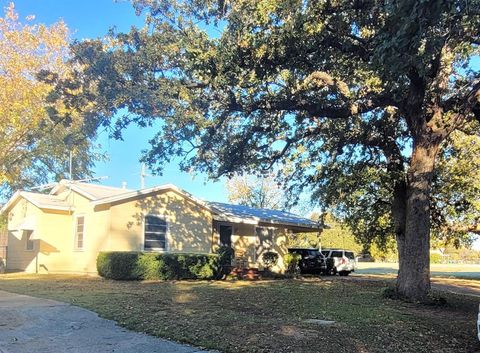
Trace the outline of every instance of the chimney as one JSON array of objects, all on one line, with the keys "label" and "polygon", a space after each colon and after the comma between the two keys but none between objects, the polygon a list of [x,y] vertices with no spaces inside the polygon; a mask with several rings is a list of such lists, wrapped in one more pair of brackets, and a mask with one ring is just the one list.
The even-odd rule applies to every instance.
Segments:
[{"label": "chimney", "polygon": [[124,181],[122,183],[122,189],[126,189],[127,185],[127,183],[128,182]]}]

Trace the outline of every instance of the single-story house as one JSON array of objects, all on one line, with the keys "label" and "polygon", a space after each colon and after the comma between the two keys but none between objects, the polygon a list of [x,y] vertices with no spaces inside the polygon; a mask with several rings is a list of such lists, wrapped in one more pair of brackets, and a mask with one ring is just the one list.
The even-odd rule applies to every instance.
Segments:
[{"label": "single-story house", "polygon": [[[269,250],[277,252],[281,260],[287,249],[287,237],[289,233],[308,232],[320,232],[323,228],[314,221],[286,212],[213,202],[202,201],[172,184],[137,190],[130,190],[76,181],[62,180],[55,185],[48,194],[20,191],[16,192],[0,211],[8,216],[8,238],[7,269],[30,272],[71,273],[96,273],[96,259],[99,251],[138,251],[207,253],[215,251],[220,244],[234,247],[236,260],[249,267],[262,267],[262,253]],[[278,270],[282,270],[283,261],[279,261]]]}]

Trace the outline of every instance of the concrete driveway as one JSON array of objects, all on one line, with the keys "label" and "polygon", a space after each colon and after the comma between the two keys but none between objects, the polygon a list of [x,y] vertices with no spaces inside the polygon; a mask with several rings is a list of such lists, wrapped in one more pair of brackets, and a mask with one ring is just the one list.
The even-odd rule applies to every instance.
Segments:
[{"label": "concrete driveway", "polygon": [[49,353],[53,352],[58,353],[68,352],[89,353],[117,352],[126,353],[151,353],[155,352],[184,353],[205,352],[193,347],[122,329],[112,321],[99,318],[96,313],[61,302],[0,291],[0,353]]}]

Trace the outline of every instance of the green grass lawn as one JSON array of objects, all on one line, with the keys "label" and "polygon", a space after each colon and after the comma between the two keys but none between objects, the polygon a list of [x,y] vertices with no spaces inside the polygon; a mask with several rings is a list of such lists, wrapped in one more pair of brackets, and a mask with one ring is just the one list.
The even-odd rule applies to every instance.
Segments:
[{"label": "green grass lawn", "polygon": [[[366,352],[470,352],[478,350],[475,327],[478,303],[469,297],[448,295],[448,305],[443,307],[425,306],[384,299],[382,293],[385,283],[381,281],[356,281],[340,278],[246,282],[186,282],[120,282],[80,276],[38,275],[9,275],[0,276],[0,289],[20,293],[60,300],[93,310],[103,317],[117,321],[121,325],[130,329],[203,347],[212,348],[225,352]],[[333,326],[321,326],[304,322],[308,319],[323,319],[337,321]]]}]

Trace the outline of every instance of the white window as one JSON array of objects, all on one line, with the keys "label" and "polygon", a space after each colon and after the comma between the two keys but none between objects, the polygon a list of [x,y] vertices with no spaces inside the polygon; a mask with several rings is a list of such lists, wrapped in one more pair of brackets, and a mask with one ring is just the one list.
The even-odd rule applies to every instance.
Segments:
[{"label": "white window", "polygon": [[144,250],[166,250],[166,244],[167,224],[165,220],[159,216],[148,215],[145,216],[144,241]]},{"label": "white window", "polygon": [[25,249],[28,251],[33,251],[34,249],[34,241],[32,240],[33,230],[24,230],[25,240],[26,238],[26,244]]},{"label": "white window", "polygon": [[76,219],[75,223],[75,227],[74,246],[75,250],[82,250],[84,249],[84,245],[85,225],[85,217],[83,216],[77,216]]}]

